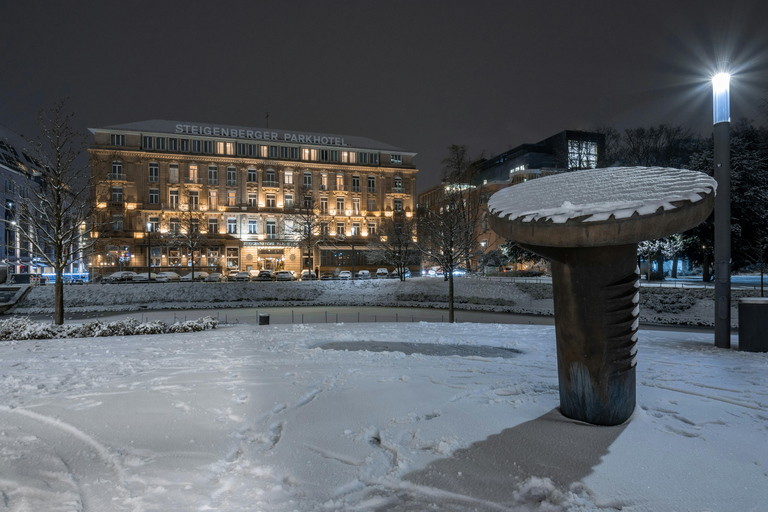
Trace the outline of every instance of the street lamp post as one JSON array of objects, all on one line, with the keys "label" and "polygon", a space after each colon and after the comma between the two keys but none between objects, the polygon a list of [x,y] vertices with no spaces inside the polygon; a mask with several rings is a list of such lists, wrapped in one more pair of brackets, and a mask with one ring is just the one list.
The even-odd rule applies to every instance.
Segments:
[{"label": "street lamp post", "polygon": [[151,280],[151,226],[152,226],[151,222],[147,222],[147,236],[148,241],[147,262],[147,270],[148,268],[147,277],[149,283]]},{"label": "street lamp post", "polygon": [[719,348],[730,348],[731,292],[731,278],[730,267],[731,251],[730,176],[730,149],[729,145],[730,129],[729,82],[731,77],[726,73],[720,73],[712,78],[713,91],[714,155],[714,176],[718,187],[714,205],[715,223],[714,249],[715,259],[715,346]]}]

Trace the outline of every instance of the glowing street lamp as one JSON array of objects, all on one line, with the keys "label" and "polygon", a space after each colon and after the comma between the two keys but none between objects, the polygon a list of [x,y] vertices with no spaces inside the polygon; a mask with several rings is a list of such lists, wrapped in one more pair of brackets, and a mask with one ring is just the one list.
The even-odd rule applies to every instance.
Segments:
[{"label": "glowing street lamp", "polygon": [[729,73],[719,73],[712,78],[713,92],[714,154],[714,176],[718,186],[714,208],[715,237],[714,241],[715,267],[715,346],[719,348],[730,348],[730,325],[731,282],[730,267],[731,251],[730,176],[730,149],[729,145],[730,131],[730,94],[729,90],[730,78]]}]

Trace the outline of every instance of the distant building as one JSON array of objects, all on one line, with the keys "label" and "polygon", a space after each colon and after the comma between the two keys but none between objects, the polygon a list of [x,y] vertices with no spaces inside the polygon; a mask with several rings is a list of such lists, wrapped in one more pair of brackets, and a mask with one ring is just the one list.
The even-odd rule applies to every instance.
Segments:
[{"label": "distant building", "polygon": [[[93,256],[93,267],[104,274],[120,268],[146,272],[149,257],[153,271],[188,269],[193,262],[196,269],[212,271],[301,269],[340,270],[366,267],[367,241],[376,236],[384,218],[400,211],[411,217],[415,209],[417,170],[413,163],[414,153],[364,137],[162,120],[151,120],[89,129],[95,137],[90,149],[93,176],[99,181],[93,192],[94,220],[98,229],[99,247]],[[196,230],[205,236],[204,244],[190,253],[162,236],[187,229]],[[295,213],[308,206],[319,240],[308,253],[300,244],[301,233],[310,224]]]},{"label": "distant building", "polygon": [[18,211],[17,196],[28,197],[32,187],[38,188],[42,185],[44,168],[41,164],[34,159],[29,149],[29,145],[23,138],[4,127],[0,124],[0,180],[2,180],[1,199],[4,207],[3,218],[6,222],[0,224],[0,258],[8,267],[8,272],[12,274],[41,273],[42,263],[37,259],[30,243],[22,240],[15,226]]}]

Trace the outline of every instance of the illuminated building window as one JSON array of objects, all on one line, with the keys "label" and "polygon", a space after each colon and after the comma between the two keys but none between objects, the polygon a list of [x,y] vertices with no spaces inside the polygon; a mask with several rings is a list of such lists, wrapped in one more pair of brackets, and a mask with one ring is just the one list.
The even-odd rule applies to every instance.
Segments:
[{"label": "illuminated building window", "polygon": [[110,139],[110,144],[114,146],[125,146],[125,135],[123,134],[111,134]]},{"label": "illuminated building window", "polygon": [[248,219],[248,233],[251,234],[257,234],[258,232],[258,220],[256,219]]},{"label": "illuminated building window", "polygon": [[400,177],[394,177],[394,191],[397,192],[402,192],[402,178]]},{"label": "illuminated building window", "polygon": [[402,164],[402,155],[398,154],[392,154],[390,158],[390,163],[398,165]]},{"label": "illuminated building window", "polygon": [[345,190],[344,183],[344,177],[341,173],[336,176],[336,186],[335,190],[339,191],[343,191]]},{"label": "illuminated building window", "polygon": [[353,200],[353,214],[355,215],[359,215],[360,213],[360,199],[359,197],[355,197],[351,200]]},{"label": "illuminated building window", "polygon": [[236,206],[236,192],[234,191],[228,191],[227,194],[227,206],[233,207]]},{"label": "illuminated building window", "polygon": [[217,195],[217,191],[213,190],[209,190],[209,209],[213,209],[217,207],[218,206]]},{"label": "illuminated building window", "polygon": [[209,166],[208,169],[208,185],[218,185],[218,170],[217,166]]},{"label": "illuminated building window", "polygon": [[361,234],[360,229],[360,223],[358,222],[353,222],[352,225],[351,232],[352,236],[358,236]]},{"label": "illuminated building window", "polygon": [[222,141],[217,141],[216,144],[216,153],[221,155],[225,154],[224,142]]},{"label": "illuminated building window", "polygon": [[341,162],[344,163],[356,163],[356,152],[342,151],[341,154]]},{"label": "illuminated building window", "polygon": [[568,169],[583,169],[596,168],[597,162],[597,143],[595,142],[574,140],[568,140]]},{"label": "illuminated building window", "polygon": [[236,186],[237,184],[237,175],[236,168],[234,167],[228,167],[227,170],[227,186]]},{"label": "illuminated building window", "polygon": [[259,156],[263,158],[267,158],[268,156],[268,146],[264,145],[261,145],[259,148]]},{"label": "illuminated building window", "polygon": [[237,219],[235,218],[228,218],[227,221],[227,233],[230,234],[236,234],[237,232]]},{"label": "illuminated building window", "polygon": [[198,168],[197,164],[190,164],[189,167],[189,183],[197,183],[198,181]]},{"label": "illuminated building window", "polygon": [[288,185],[292,185],[293,183],[293,171],[287,169],[284,173],[284,184]]},{"label": "illuminated building window", "polygon": [[302,158],[303,160],[312,161],[317,161],[318,159],[318,149],[304,148],[302,152]]},{"label": "illuminated building window", "polygon": [[218,234],[219,229],[218,226],[218,219],[213,217],[209,217],[211,218],[208,218],[208,233],[211,234]]},{"label": "illuminated building window", "polygon": [[149,188],[149,203],[152,204],[159,204],[159,189],[155,188],[151,188],[150,190]]},{"label": "illuminated building window", "polygon": [[325,173],[321,174],[321,179],[320,190],[323,191],[328,190],[328,184],[327,175],[328,174]]},{"label": "illuminated building window", "polygon": [[169,180],[168,178],[169,183],[179,183],[179,168],[178,164],[173,164],[169,165]]},{"label": "illuminated building window", "polygon": [[268,239],[273,239],[277,238],[276,225],[276,221],[272,220],[268,220],[266,223],[266,234]]}]

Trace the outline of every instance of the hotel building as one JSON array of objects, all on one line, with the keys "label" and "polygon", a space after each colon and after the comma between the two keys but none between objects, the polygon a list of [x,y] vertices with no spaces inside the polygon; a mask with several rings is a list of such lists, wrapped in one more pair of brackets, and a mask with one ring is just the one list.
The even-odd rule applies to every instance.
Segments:
[{"label": "hotel building", "polygon": [[[146,272],[149,256],[153,271],[189,269],[194,261],[195,270],[220,271],[270,269],[300,270],[307,268],[324,270],[346,269],[370,267],[365,254],[383,219],[399,211],[414,215],[417,170],[413,163],[414,153],[363,137],[161,120],[146,121],[89,129],[95,138],[90,148],[92,174],[97,183],[92,192],[94,219],[99,242],[90,262],[94,272],[106,274],[119,269]],[[199,232],[200,244],[183,247],[174,243],[171,233]],[[309,227],[315,235],[313,243],[302,244],[301,230]],[[301,211],[315,213],[312,226],[302,220]]]}]

